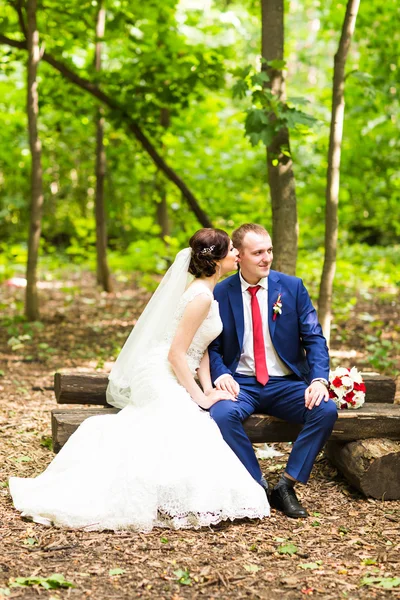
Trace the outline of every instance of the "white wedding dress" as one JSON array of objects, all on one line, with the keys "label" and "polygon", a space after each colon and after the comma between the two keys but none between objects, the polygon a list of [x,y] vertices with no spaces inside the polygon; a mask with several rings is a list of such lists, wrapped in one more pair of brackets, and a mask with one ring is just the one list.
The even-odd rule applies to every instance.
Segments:
[{"label": "white wedding dress", "polygon": [[[135,370],[133,401],[117,414],[90,417],[83,422],[43,473],[34,479],[10,478],[10,491],[16,508],[36,522],[90,530],[109,530],[130,529],[147,532],[154,527],[196,528],[238,518],[262,518],[270,515],[265,490],[254,480],[223,439],[218,427],[207,412],[201,409],[178,382],[167,359],[170,344],[187,304],[199,293],[212,294],[204,284],[196,281],[181,297],[172,322],[162,342],[149,351]],[[196,333],[187,354],[188,363],[194,376],[206,348],[222,329],[217,302],[213,300],[208,315]]]}]

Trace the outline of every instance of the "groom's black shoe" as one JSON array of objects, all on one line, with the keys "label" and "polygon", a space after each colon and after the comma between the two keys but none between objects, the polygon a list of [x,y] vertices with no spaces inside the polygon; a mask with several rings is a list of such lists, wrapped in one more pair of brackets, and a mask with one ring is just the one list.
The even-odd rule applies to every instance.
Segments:
[{"label": "groom's black shoe", "polygon": [[271,506],[283,512],[287,516],[293,518],[304,518],[308,517],[308,513],[302,506],[299,501],[293,488],[282,484],[273,488],[270,497]]}]

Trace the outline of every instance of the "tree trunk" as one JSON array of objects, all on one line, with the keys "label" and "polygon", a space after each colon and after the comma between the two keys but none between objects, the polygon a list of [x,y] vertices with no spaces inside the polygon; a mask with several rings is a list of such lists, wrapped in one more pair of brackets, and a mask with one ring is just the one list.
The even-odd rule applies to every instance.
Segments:
[{"label": "tree trunk", "polygon": [[[158,193],[158,199],[156,209],[156,213],[157,221],[160,227],[160,236],[165,242],[165,239],[170,233],[168,214],[166,183],[164,178],[160,177],[160,173],[158,171],[155,176],[155,187]],[[161,108],[160,123],[165,130],[170,126],[170,116],[168,108]],[[162,146],[162,150],[164,150],[164,146]]]},{"label": "tree trunk", "polygon": [[[184,199],[203,227],[212,227],[212,223],[209,217],[200,206],[196,198],[186,184],[161,156],[146,135],[124,107],[104,92],[94,83],[86,79],[81,77],[64,64],[45,51],[42,56],[42,60],[54,67],[58,71],[67,79],[99,100],[113,111],[115,111],[126,125],[129,131],[133,134],[156,165],[164,174],[181,192]],[[26,42],[17,41],[0,34],[0,44],[5,44],[11,47],[22,49],[27,49]]]},{"label": "tree trunk", "polygon": [[160,227],[160,236],[163,241],[170,235],[170,231],[168,215],[167,198],[165,183],[158,180],[156,183],[157,191],[158,189],[159,200],[157,203],[156,209],[157,221]]},{"label": "tree trunk", "polygon": [[334,442],[329,442],[326,447],[327,456],[331,461],[343,474],[350,483],[367,496],[384,500],[400,500],[400,443],[387,439],[366,439],[345,444]]},{"label": "tree trunk", "polygon": [[[297,207],[292,159],[283,154],[282,150],[290,151],[289,130],[283,127],[276,135],[267,149],[267,164],[272,206],[272,236],[274,247],[274,269],[294,275],[296,270],[298,235]],[[283,60],[284,54],[284,0],[262,0],[262,56],[266,61]],[[270,79],[267,85],[280,100],[285,101],[285,82],[282,70],[266,66],[266,71]]]},{"label": "tree trunk", "polygon": [[320,284],[318,308],[319,317],[328,345],[330,340],[331,313],[333,281],[335,276],[338,232],[338,211],[340,172],[341,150],[342,141],[345,103],[344,98],[346,61],[355,27],[360,0],[348,0],[339,46],[334,58],[334,66],[331,119],[328,158],[325,223],[325,255],[323,269]]},{"label": "tree trunk", "polygon": [[39,320],[39,307],[37,289],[37,266],[41,232],[41,224],[43,204],[43,190],[41,156],[41,145],[38,133],[38,93],[37,70],[40,59],[39,38],[36,21],[36,12],[37,4],[36,0],[27,0],[27,30],[28,64],[27,70],[28,88],[27,108],[29,140],[31,153],[31,191],[30,214],[30,225],[28,245],[28,256],[26,276],[27,280],[25,308],[25,315],[29,321]]},{"label": "tree trunk", "polygon": [[[106,218],[104,202],[104,183],[106,168],[106,156],[103,142],[104,132],[104,111],[102,107],[97,108],[96,131],[96,181],[95,204],[96,238],[97,268],[96,266],[97,283],[107,292],[112,292],[113,290],[111,278],[107,260],[107,233]],[[101,68],[101,60],[102,40],[104,36],[106,15],[105,11],[104,2],[100,1],[97,17],[96,30],[95,65],[96,72],[100,72]]]}]

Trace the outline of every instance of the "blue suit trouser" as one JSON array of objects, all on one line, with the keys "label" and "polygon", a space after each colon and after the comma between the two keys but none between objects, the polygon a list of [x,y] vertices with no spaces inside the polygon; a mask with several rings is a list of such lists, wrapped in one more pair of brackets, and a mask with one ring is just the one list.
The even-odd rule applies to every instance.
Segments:
[{"label": "blue suit trouser", "polygon": [[255,378],[236,374],[234,377],[240,386],[240,392],[236,401],[228,400],[222,400],[213,405],[210,410],[211,417],[216,421],[225,440],[257,482],[261,482],[263,477],[259,464],[250,441],[243,428],[243,421],[255,412],[266,414],[291,422],[304,425],[293,445],[286,468],[286,473],[298,481],[306,484],[316,458],[331,433],[337,417],[337,409],[335,404],[330,398],[327,402],[322,401],[319,406],[315,406],[310,410],[305,407],[305,391],[308,385],[296,376],[277,377],[271,376],[265,386],[257,382]]}]

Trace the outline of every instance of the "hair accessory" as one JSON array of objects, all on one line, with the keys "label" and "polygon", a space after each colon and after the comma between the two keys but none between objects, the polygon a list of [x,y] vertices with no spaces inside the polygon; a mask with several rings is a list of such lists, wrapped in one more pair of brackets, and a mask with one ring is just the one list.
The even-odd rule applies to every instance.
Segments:
[{"label": "hair accessory", "polygon": [[212,245],[212,246],[204,248],[200,251],[200,254],[204,255],[207,254],[212,253],[215,248],[215,245]]}]

